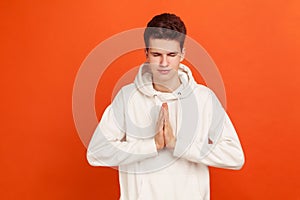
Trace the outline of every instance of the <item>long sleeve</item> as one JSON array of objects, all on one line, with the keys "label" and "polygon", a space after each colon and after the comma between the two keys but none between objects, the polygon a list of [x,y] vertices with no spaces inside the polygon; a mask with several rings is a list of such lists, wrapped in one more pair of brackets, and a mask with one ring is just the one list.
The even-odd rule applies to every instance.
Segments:
[{"label": "long sleeve", "polygon": [[87,154],[87,159],[90,164],[94,166],[114,166],[125,165],[133,163],[151,157],[156,156],[157,152],[155,143],[154,139],[142,139],[127,141],[126,138],[126,132],[124,115],[124,99],[121,90],[118,94],[111,105],[107,107],[93,135],[88,147]]},{"label": "long sleeve", "polygon": [[200,160],[200,162],[205,164],[209,166],[224,168],[235,169],[241,169],[244,163],[244,156],[242,148],[235,130],[227,114],[226,113],[224,123],[224,127],[220,137],[216,144],[214,148],[213,147],[207,156]]},{"label": "long sleeve", "polygon": [[176,145],[174,151],[174,156],[181,157],[193,162],[200,163],[210,166],[224,168],[235,169],[239,169],[243,166],[244,162],[244,156],[242,148],[238,137],[234,127],[227,114],[214,94],[211,91],[209,97],[204,106],[201,118],[198,132],[194,140],[188,144],[185,139],[184,135],[178,137]]}]

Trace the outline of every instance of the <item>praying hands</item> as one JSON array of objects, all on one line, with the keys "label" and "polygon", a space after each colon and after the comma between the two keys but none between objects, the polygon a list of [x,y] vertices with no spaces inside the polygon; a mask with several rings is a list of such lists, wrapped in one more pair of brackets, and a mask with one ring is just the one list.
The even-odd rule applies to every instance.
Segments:
[{"label": "praying hands", "polygon": [[173,133],[173,132],[169,119],[169,114],[168,105],[167,103],[163,103],[160,111],[159,116],[156,127],[156,130],[157,132],[155,136],[155,141],[157,149],[158,150],[160,150],[164,148],[165,147],[169,149],[174,149],[176,143],[176,139]]}]

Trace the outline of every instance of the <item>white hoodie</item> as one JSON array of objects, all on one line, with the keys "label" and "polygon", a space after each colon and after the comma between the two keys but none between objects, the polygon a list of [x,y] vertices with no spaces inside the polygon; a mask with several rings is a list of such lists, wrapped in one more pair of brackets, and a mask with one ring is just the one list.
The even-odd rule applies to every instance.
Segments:
[{"label": "white hoodie", "polygon": [[[142,64],[134,83],[127,85],[121,89],[111,104],[107,107],[97,128],[90,142],[87,152],[87,158],[89,163],[94,166],[119,166],[120,200],[208,200],[209,196],[209,166],[233,169],[240,169],[244,163],[244,154],[235,130],[228,116],[212,91],[206,87],[195,82],[188,67],[182,64],[179,66],[178,74],[182,84],[177,90],[171,93],[165,93],[154,90],[152,83],[152,77],[148,65]],[[176,140],[175,150],[164,149],[157,152],[154,139],[155,129],[159,111],[163,102],[168,102],[170,121]]]}]

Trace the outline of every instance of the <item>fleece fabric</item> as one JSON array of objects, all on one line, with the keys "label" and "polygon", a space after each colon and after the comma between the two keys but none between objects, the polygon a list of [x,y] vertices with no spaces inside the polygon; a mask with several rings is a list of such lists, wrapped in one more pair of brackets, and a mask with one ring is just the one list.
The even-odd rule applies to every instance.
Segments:
[{"label": "fleece fabric", "polygon": [[[178,75],[181,81],[181,86],[171,93],[159,92],[153,88],[151,71],[145,62],[140,68],[134,83],[124,86],[116,96],[111,104],[106,109],[97,127],[89,144],[87,155],[88,162],[94,166],[117,166],[119,171],[120,194],[120,200],[180,200],[184,199],[195,200],[210,200],[209,166],[232,169],[240,169],[244,163],[244,154],[238,136],[232,123],[216,96],[210,89],[203,85],[196,83],[189,68],[181,63],[178,71]],[[176,144],[173,150],[165,149],[157,151],[154,138],[156,131],[156,125],[160,108],[165,101],[168,105],[170,121],[176,140]]]}]

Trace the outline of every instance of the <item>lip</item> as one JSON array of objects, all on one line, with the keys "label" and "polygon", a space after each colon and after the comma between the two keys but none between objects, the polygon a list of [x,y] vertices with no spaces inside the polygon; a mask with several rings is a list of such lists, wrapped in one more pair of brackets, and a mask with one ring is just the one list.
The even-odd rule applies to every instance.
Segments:
[{"label": "lip", "polygon": [[161,74],[167,74],[172,70],[168,69],[163,69],[165,70],[156,70]]}]

